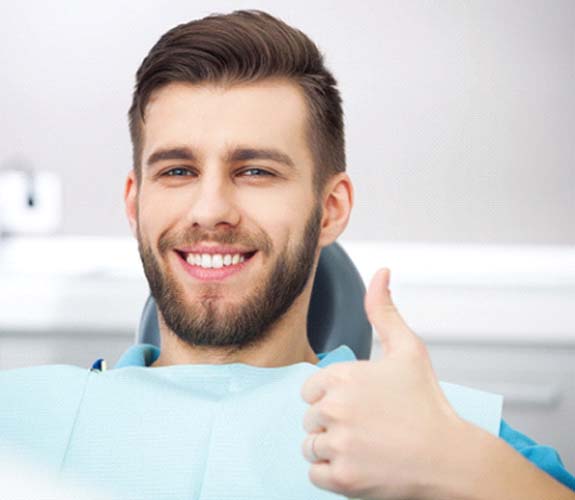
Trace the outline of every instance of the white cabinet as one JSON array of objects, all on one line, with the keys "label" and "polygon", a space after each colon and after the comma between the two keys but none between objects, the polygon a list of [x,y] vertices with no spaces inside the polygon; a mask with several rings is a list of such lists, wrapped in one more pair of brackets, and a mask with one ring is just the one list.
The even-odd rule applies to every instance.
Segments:
[{"label": "white cabinet", "polygon": [[118,359],[135,342],[133,333],[117,335],[111,335],[88,331],[59,333],[55,332],[40,334],[28,334],[3,332],[0,336],[0,370],[50,364],[66,364],[89,368],[99,358],[105,358],[109,369],[113,367]]}]

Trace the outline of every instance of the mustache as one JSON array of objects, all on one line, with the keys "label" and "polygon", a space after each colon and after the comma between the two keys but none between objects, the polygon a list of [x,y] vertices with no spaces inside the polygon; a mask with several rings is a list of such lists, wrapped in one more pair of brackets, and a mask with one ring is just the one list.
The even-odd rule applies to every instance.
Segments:
[{"label": "mustache", "polygon": [[251,248],[255,248],[263,251],[268,254],[273,246],[270,238],[265,235],[258,239],[241,237],[234,231],[230,231],[215,233],[210,233],[196,229],[192,231],[189,230],[180,235],[174,234],[162,234],[159,241],[158,246],[159,251],[163,254],[177,247],[192,246],[202,243],[211,243],[232,246],[236,245]]}]

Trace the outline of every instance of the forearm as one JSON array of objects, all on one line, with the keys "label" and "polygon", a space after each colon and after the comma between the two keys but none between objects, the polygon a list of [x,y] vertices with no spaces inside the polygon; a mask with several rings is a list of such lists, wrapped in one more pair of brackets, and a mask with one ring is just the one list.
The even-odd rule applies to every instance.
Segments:
[{"label": "forearm", "polygon": [[473,425],[466,426],[465,435],[458,443],[452,443],[454,453],[448,457],[446,452],[445,473],[442,485],[436,485],[437,491],[442,493],[436,498],[464,500],[507,500],[511,499],[532,500],[552,499],[557,500],[575,500],[575,493],[528,460],[504,441]]}]

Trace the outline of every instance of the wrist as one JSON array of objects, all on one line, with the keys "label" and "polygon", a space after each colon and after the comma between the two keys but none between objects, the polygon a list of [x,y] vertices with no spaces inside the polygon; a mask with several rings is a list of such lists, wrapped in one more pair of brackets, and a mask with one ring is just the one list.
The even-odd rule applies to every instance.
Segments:
[{"label": "wrist", "polygon": [[502,439],[468,422],[461,420],[459,424],[455,424],[449,440],[445,443],[443,458],[439,460],[437,479],[429,490],[431,495],[421,496],[421,498],[437,500],[507,500],[511,498],[520,498],[524,500],[540,500],[544,498],[552,498],[558,500],[574,500],[574,493],[527,459]]},{"label": "wrist", "polygon": [[464,420],[460,419],[453,436],[453,440],[445,450],[445,458],[441,477],[443,481],[436,486],[439,493],[438,498],[445,500],[451,499],[464,500],[480,500],[489,498],[495,500],[495,497],[486,496],[486,483],[494,480],[497,473],[498,461],[496,457],[501,459],[502,453],[501,445],[507,445],[502,440],[485,430]]},{"label": "wrist", "polygon": [[494,442],[499,439],[478,427],[456,416],[443,431],[436,434],[436,441],[429,448],[436,451],[430,454],[427,459],[429,465],[427,477],[418,485],[415,497],[421,500],[479,500],[476,494],[478,490],[478,485],[484,478],[483,465],[489,462],[488,458],[493,452]]}]

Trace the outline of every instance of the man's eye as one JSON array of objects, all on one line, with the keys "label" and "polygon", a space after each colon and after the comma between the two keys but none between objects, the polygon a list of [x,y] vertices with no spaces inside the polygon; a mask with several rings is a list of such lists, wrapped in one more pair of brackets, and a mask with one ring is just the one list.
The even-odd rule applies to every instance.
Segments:
[{"label": "man's eye", "polygon": [[167,171],[162,174],[164,176],[181,176],[176,172],[190,172],[189,170],[181,167],[175,167],[177,168],[173,168]]},{"label": "man's eye", "polygon": [[[274,175],[265,170],[258,168],[251,168],[243,171],[242,174],[248,172],[259,172],[263,173],[264,176],[272,176]],[[249,177],[258,176],[262,176],[260,175],[249,175]]]}]

